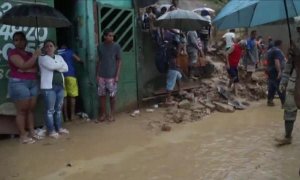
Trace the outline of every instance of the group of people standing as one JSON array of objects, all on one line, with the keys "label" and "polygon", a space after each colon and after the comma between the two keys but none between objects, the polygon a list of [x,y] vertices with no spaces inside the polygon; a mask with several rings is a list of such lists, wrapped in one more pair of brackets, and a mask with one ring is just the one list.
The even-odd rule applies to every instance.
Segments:
[{"label": "group of people standing", "polygon": [[[176,5],[172,4],[167,10],[166,6],[161,7],[159,12],[156,7],[147,7],[145,14],[141,17],[143,29],[148,29],[151,36],[157,46],[156,53],[156,66],[159,72],[167,74],[166,89],[168,95],[166,101],[167,104],[173,104],[171,96],[171,92],[173,91],[176,83],[180,92],[180,82],[183,75],[183,71],[179,65],[183,63],[178,61],[178,54],[183,55],[188,58],[187,71],[186,75],[193,80],[197,74],[199,66],[199,57],[205,57],[208,51],[208,42],[210,38],[211,30],[211,25],[205,26],[200,29],[196,31],[192,31],[184,32],[178,29],[166,29],[154,26],[156,19],[168,11],[172,11],[177,9]],[[205,10],[201,12],[201,16],[205,17],[209,16],[209,12]]]},{"label": "group of people standing", "polygon": [[[174,88],[176,83],[180,92],[180,81],[182,77],[183,71],[179,65],[183,63],[178,61],[178,55],[180,54],[186,56],[188,60],[187,63],[187,74],[188,78],[193,79],[199,74],[200,64],[199,59],[200,57],[205,58],[208,48],[203,46],[203,44],[208,45],[208,41],[210,32],[205,30],[206,37],[201,33],[204,31],[188,31],[186,34],[182,32],[178,35],[175,30],[164,30],[164,41],[166,43],[158,47],[160,52],[166,49],[166,56],[168,64],[167,78],[166,89],[169,95]],[[173,103],[168,97],[166,103]],[[202,37],[203,39],[199,38]]]},{"label": "group of people standing", "polygon": [[[235,84],[239,82],[238,71],[238,65],[242,64],[246,72],[245,83],[251,83],[252,79],[252,74],[259,68],[265,67],[268,78],[268,104],[272,105],[275,94],[276,89],[275,85],[279,81],[275,79],[280,76],[276,72],[284,67],[285,58],[282,52],[282,41],[277,39],[274,43],[269,36],[268,40],[268,46],[266,46],[261,36],[257,36],[256,30],[251,31],[249,36],[243,39],[236,37],[234,29],[230,29],[228,32],[223,35],[225,45],[226,65],[230,80],[229,87],[236,93],[236,88]],[[277,62],[276,58],[280,58],[280,61]],[[277,54],[274,57],[273,54]]]},{"label": "group of people standing", "polygon": [[[65,134],[69,134],[68,130],[62,127],[63,118],[66,121],[74,119],[75,111],[75,99],[79,93],[78,85],[76,77],[76,71],[74,65],[74,61],[82,62],[80,58],[70,49],[63,45],[58,51],[54,41],[50,40],[46,40],[43,44],[42,49],[38,48],[32,53],[26,51],[27,40],[24,32],[16,32],[13,36],[13,43],[15,48],[10,50],[8,54],[8,64],[10,69],[10,73],[8,87],[8,94],[10,99],[14,102],[16,109],[16,122],[20,137],[20,142],[24,144],[31,144],[38,140],[43,139],[46,134],[50,137],[56,139]],[[112,30],[106,29],[103,34],[104,42],[98,46],[98,55],[99,59],[96,67],[97,77],[98,91],[100,106],[100,113],[99,118],[94,122],[101,122],[106,120],[110,121],[114,121],[113,113],[115,108],[115,99],[117,91],[117,83],[119,78],[121,63],[121,48],[119,44],[114,42],[114,35]],[[35,131],[34,118],[34,113],[36,106],[37,98],[40,93],[43,97],[44,115],[44,122],[46,129],[45,133],[39,133]],[[106,98],[107,94],[110,98],[110,111],[106,112]],[[69,114],[67,108],[70,105],[70,112]]]},{"label": "group of people standing", "polygon": [[[38,48],[32,53],[25,50],[27,44],[26,35],[22,32],[16,32],[13,36],[13,42],[16,47],[8,52],[8,62],[10,69],[10,74],[8,88],[9,97],[15,103],[16,111],[16,122],[20,135],[20,139],[21,143],[30,144],[36,141],[45,138],[36,132],[34,124],[34,113],[38,95],[42,94],[44,105],[44,120],[48,136],[57,139],[60,135],[69,134],[68,130],[62,127],[62,120],[73,119],[75,112],[75,97],[78,96],[78,87],[76,77],[76,72],[74,66],[74,60],[82,62],[78,56],[70,49],[63,45],[58,51],[54,41],[50,40],[45,40],[42,50]],[[297,113],[297,108],[294,99],[294,91],[296,74],[293,62],[287,60],[282,50],[282,40],[273,41],[269,38],[268,48],[264,45],[261,37],[257,37],[257,31],[251,31],[250,36],[245,39],[239,39],[235,37],[235,31],[231,30],[223,36],[226,43],[226,67],[230,78],[229,87],[233,86],[235,91],[235,84],[239,82],[238,69],[241,58],[247,72],[246,81],[250,83],[252,74],[256,69],[259,62],[263,59],[267,59],[266,70],[268,77],[268,98],[267,105],[274,106],[273,100],[277,91],[282,105],[285,110],[284,113],[286,136],[282,139],[277,139],[279,144],[287,144],[291,143],[291,136]],[[153,32],[154,39],[160,39],[159,48],[163,48],[167,62],[167,75],[166,90],[168,94],[166,103],[172,103],[171,93],[177,83],[180,92],[180,80],[182,77],[182,72],[177,62],[177,56],[183,51],[185,54],[185,49],[181,45],[186,43],[186,51],[189,61],[188,67],[189,77],[193,72],[193,68],[197,67],[198,59],[199,56],[205,56],[207,52],[207,44],[210,34],[210,27],[202,27],[205,29],[198,31],[191,31],[187,32],[185,37],[184,33],[165,29]],[[121,48],[119,44],[114,41],[114,32],[110,29],[105,29],[103,33],[103,42],[99,44],[97,51],[99,59],[96,68],[96,76],[98,87],[97,93],[99,97],[100,107],[100,114],[95,122],[114,121],[114,113],[116,101],[117,85],[119,80],[121,63]],[[65,104],[71,104],[71,113],[69,116],[65,107],[62,113],[65,96],[66,98]],[[110,111],[106,110],[107,99],[106,96],[109,96]],[[292,57],[293,52],[289,51]]]},{"label": "group of people standing", "polygon": [[[60,134],[67,134],[70,132],[66,129],[62,128],[62,108],[64,97],[64,78],[62,73],[68,71],[68,66],[62,57],[55,54],[56,47],[54,42],[50,40],[45,40],[43,48],[43,56],[41,49],[37,48],[33,54],[26,51],[25,50],[27,44],[26,35],[22,32],[16,32],[13,36],[13,42],[16,47],[8,52],[8,61],[10,69],[10,75],[8,87],[9,97],[15,104],[17,113],[16,116],[16,121],[18,129],[20,133],[20,139],[22,143],[30,144],[43,138],[43,137],[37,134],[34,129],[34,113],[38,95],[40,90],[43,97],[45,109],[45,123],[50,137],[58,138]],[[38,72],[40,72],[40,82],[38,79]],[[28,128],[29,133],[26,132]]]},{"label": "group of people standing", "polygon": [[[285,131],[285,136],[282,138],[276,138],[275,140],[278,146],[286,145],[292,143],[292,133],[297,114],[297,106],[294,98],[295,92],[295,83],[297,74],[295,67],[296,55],[298,50],[293,42],[292,46],[287,54],[288,58],[286,56],[283,52],[283,44],[282,40],[277,40],[273,41],[271,37],[268,37],[268,44],[265,45],[262,37],[257,37],[257,33],[255,30],[251,31],[250,36],[246,39],[242,40],[235,37],[234,30],[228,30],[230,31],[223,36],[226,42],[226,46],[227,68],[230,79],[229,87],[233,83],[238,82],[238,72],[237,67],[241,59],[247,73],[246,78],[246,83],[251,81],[252,74],[257,69],[257,65],[260,63],[264,64],[266,74],[268,78],[268,85],[267,106],[275,106],[274,99],[277,92],[281,103],[281,107],[285,110],[283,115]],[[298,31],[298,35],[300,38],[300,32]],[[299,37],[297,41],[299,44]]]}]

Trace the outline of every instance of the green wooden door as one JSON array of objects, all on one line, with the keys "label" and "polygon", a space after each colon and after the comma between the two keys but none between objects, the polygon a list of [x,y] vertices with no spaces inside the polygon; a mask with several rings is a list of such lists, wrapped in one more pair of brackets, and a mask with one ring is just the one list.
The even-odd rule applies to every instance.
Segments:
[{"label": "green wooden door", "polygon": [[104,28],[109,28],[113,30],[116,36],[115,41],[119,43],[122,49],[122,63],[120,77],[120,81],[118,85],[117,104],[117,110],[123,109],[129,106],[135,105],[137,101],[137,82],[136,71],[137,67],[136,58],[135,28],[134,13],[133,9],[127,9],[110,6],[98,4],[98,13],[99,41],[101,41]]}]

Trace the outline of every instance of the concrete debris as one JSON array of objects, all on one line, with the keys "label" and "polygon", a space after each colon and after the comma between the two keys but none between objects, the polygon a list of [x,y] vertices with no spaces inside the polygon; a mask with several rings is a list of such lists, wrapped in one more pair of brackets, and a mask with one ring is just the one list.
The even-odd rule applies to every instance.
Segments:
[{"label": "concrete debris", "polygon": [[[250,106],[250,102],[259,100],[267,97],[267,80],[265,74],[262,72],[256,72],[253,74],[252,81],[246,84],[245,77],[246,74],[244,68],[239,68],[239,75],[240,83],[236,84],[236,88],[228,87],[229,81],[227,72],[223,60],[220,61],[221,56],[215,55],[212,57],[208,57],[211,64],[213,64],[215,70],[212,77],[204,78],[206,76],[201,76],[197,82],[199,82],[199,87],[188,90],[180,91],[178,96],[174,96],[173,99],[175,103],[171,106],[167,106],[163,103],[159,104],[162,110],[165,110],[165,118],[159,121],[152,121],[148,123],[148,127],[152,129],[159,129],[162,131],[170,131],[172,126],[168,125],[174,123],[179,124],[187,122],[199,121],[216,111],[220,112],[229,113],[235,112],[235,110],[243,110]],[[154,105],[151,110],[152,112],[159,107]],[[147,113],[151,111],[146,108]]]},{"label": "concrete debris", "polygon": [[204,104],[203,105],[210,109],[212,111],[214,111],[216,107],[215,104],[211,103],[213,102],[207,101],[202,103]]},{"label": "concrete debris", "polygon": [[217,111],[222,112],[234,112],[235,110],[233,106],[227,104],[216,102],[212,102],[215,104],[216,108]]},{"label": "concrete debris", "polygon": [[[194,93],[187,93],[184,97],[191,102],[195,102],[195,97]],[[179,103],[179,105],[180,105],[180,104]]]},{"label": "concrete debris", "polygon": [[191,102],[186,99],[185,99],[181,101],[180,101],[178,105],[179,108],[184,109],[190,109],[191,105]]},{"label": "concrete debris", "polygon": [[146,112],[152,113],[150,112],[154,112],[154,109],[148,108],[147,107]]},{"label": "concrete debris", "polygon": [[175,123],[179,123],[183,122],[183,116],[179,115],[180,114],[176,114],[173,116],[173,120]]},{"label": "concrete debris", "polygon": [[140,110],[134,110],[131,114],[132,117],[134,117],[140,114]]},{"label": "concrete debris", "polygon": [[189,93],[186,91],[182,91],[178,93],[180,94],[178,95],[185,96]]},{"label": "concrete debris", "polygon": [[168,107],[166,110],[167,114],[171,114],[171,115],[176,113],[180,111],[179,110],[176,106],[171,106],[173,107]]},{"label": "concrete debris", "polygon": [[152,105],[154,106],[152,107],[156,109],[160,107],[159,106],[158,104],[154,104],[156,105]]},{"label": "concrete debris", "polygon": [[171,131],[171,126],[167,125],[168,124],[163,124],[161,128],[162,131]]},{"label": "concrete debris", "polygon": [[199,103],[195,103],[191,106],[190,110],[192,111],[201,110],[205,108],[205,106]]}]

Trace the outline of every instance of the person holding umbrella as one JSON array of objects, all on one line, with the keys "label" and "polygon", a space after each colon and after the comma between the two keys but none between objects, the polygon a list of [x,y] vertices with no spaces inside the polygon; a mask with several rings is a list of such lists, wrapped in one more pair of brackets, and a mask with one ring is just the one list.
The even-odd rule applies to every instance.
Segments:
[{"label": "person holding umbrella", "polygon": [[296,62],[300,59],[300,26],[298,26],[297,29],[297,33],[298,37],[296,41],[293,41],[291,46],[289,50],[289,57],[282,74],[282,77],[279,85],[279,89],[281,93],[285,93],[285,101],[283,105],[284,113],[283,117],[284,121],[285,132],[285,136],[281,138],[275,138],[275,140],[277,144],[276,145],[280,147],[281,146],[287,145],[292,143],[292,134],[294,126],[294,122],[296,121],[298,108],[297,107],[297,101],[299,101],[300,100],[296,98],[298,97],[294,97],[297,92],[297,80],[300,77],[296,75],[300,69],[296,66],[300,64]]},{"label": "person holding umbrella", "polygon": [[178,52],[180,48],[179,43],[180,45],[180,41],[177,37],[176,39],[177,34],[169,32],[169,35],[165,37],[169,38],[164,40],[168,41],[167,42],[166,47],[166,57],[168,64],[167,78],[166,85],[167,98],[166,99],[166,105],[174,105],[174,101],[172,99],[171,94],[174,89],[174,88],[177,83],[178,90],[180,94],[181,90],[181,80],[182,76],[180,67],[177,61],[178,53]]},{"label": "person holding umbrella", "polygon": [[[42,139],[42,137],[37,135],[34,130],[34,111],[37,97],[38,93],[37,70],[36,62],[38,58],[41,53],[41,49],[37,49],[33,54],[26,51],[25,50],[27,43],[26,35],[22,32],[16,32],[13,36],[13,43],[16,47],[8,52],[8,63],[10,70],[10,75],[8,85],[8,89],[9,95],[11,99],[14,103],[17,111],[16,117],[16,121],[17,127],[20,133],[20,142],[26,144],[31,144],[35,142],[34,138],[35,139]],[[29,137],[25,129],[27,123],[29,130]]]}]

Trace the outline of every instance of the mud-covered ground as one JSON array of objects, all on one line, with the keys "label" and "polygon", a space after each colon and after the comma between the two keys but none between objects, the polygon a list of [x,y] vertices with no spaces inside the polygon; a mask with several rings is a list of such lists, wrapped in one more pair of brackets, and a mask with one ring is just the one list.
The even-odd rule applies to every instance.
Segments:
[{"label": "mud-covered ground", "polygon": [[176,123],[170,123],[171,130],[167,132],[154,128],[149,128],[149,122],[165,118],[166,108],[159,108],[152,112],[141,111],[140,115],[133,117],[126,113],[118,114],[116,122],[96,124],[89,122],[81,122],[66,124],[72,133],[57,140],[47,139],[31,145],[20,145],[17,139],[0,140],[0,179],[6,180],[61,179],[79,180],[83,179],[118,180],[163,180],[170,179],[174,180],[225,179],[236,179],[240,180],[247,179],[279,179],[299,179],[300,155],[300,138],[299,133],[300,125],[298,120],[295,126],[293,144],[288,146],[279,148],[275,146],[274,138],[283,135],[283,122],[282,118],[283,112],[276,101],[277,107],[267,107],[265,101],[260,101],[245,110],[239,110],[232,113],[213,113],[199,121]]}]

